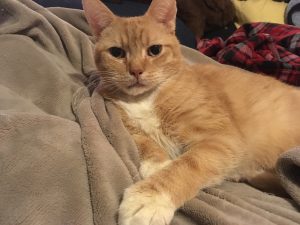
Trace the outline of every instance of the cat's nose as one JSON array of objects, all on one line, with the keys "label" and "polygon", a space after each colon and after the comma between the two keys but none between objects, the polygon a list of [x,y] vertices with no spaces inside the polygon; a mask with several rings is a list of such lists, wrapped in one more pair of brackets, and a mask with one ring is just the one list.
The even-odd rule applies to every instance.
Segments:
[{"label": "cat's nose", "polygon": [[139,69],[132,69],[128,72],[130,72],[130,74],[138,79],[143,73],[143,70]]}]

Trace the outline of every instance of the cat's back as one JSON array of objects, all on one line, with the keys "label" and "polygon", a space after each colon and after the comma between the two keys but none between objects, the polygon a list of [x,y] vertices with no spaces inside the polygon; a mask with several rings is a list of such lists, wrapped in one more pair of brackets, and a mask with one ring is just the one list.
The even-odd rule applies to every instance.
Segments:
[{"label": "cat's back", "polygon": [[258,149],[262,153],[272,150],[278,153],[273,155],[276,157],[283,151],[300,144],[300,123],[298,117],[300,110],[300,89],[286,84],[271,77],[246,71],[235,67],[223,65],[196,65],[193,70],[195,75],[206,81],[208,86],[214,86],[213,90],[219,93],[218,95],[226,99],[226,104],[227,109],[240,130],[247,141],[250,148]]},{"label": "cat's back", "polygon": [[168,109],[173,108],[172,115],[173,119],[171,122],[175,124],[179,121],[183,121],[191,127],[194,124],[203,124],[203,128],[212,125],[212,129],[217,128],[221,125],[228,122],[234,125],[242,135],[246,141],[249,149],[256,149],[260,152],[268,152],[271,148],[275,152],[273,162],[278,155],[284,150],[300,144],[300,124],[298,117],[300,110],[300,91],[296,88],[283,83],[273,78],[266,76],[249,72],[241,69],[230,66],[214,64],[200,64],[196,65],[187,66],[182,75],[177,79],[161,94],[160,101],[161,108],[166,110],[164,114],[168,113]]},{"label": "cat's back", "polygon": [[277,107],[281,103],[293,102],[293,104],[297,102],[300,103],[300,90],[295,87],[288,85],[269,76],[251,72],[232,66],[227,65],[213,64],[200,64],[192,65],[189,69],[191,76],[195,77],[195,81],[191,84],[208,88],[208,90],[212,90],[220,95],[228,97],[232,103],[242,104],[242,103],[246,104],[249,109],[256,104],[262,102],[267,105],[271,103]]},{"label": "cat's back", "polygon": [[280,119],[283,114],[286,119],[299,112],[300,108],[300,91],[298,88],[288,85],[269,76],[250,72],[236,67],[225,65],[199,64],[191,67],[193,72],[193,76],[199,77],[194,84],[199,86],[206,87],[210,90],[216,92],[218,97],[222,97],[226,99],[228,108],[242,120],[247,121],[248,116],[255,118],[256,115],[265,119],[264,116],[271,116]]}]

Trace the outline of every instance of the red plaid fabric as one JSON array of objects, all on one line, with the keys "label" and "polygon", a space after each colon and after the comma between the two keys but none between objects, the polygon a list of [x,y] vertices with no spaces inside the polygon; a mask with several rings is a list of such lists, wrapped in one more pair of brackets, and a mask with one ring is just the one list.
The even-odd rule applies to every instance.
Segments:
[{"label": "red plaid fabric", "polygon": [[254,72],[267,74],[273,76],[282,81],[293,85],[300,86],[300,28],[293,26],[268,23],[254,23],[250,24],[245,24],[234,32],[235,33],[224,42],[221,38],[217,38],[210,40],[204,39],[198,40],[197,47],[199,51],[223,64],[228,64],[243,68]]}]

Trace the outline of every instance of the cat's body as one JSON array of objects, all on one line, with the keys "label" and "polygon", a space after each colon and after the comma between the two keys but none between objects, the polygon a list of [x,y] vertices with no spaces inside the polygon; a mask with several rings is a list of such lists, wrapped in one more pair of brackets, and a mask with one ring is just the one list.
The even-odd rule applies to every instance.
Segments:
[{"label": "cat's body", "polygon": [[102,4],[95,0],[84,0],[84,6],[87,18],[98,40],[96,44],[96,62],[102,76],[99,90],[104,97],[114,102],[119,109],[125,125],[134,138],[140,153],[141,159],[140,174],[145,179],[126,189],[120,209],[119,220],[120,225],[142,225],[147,224],[164,225],[169,223],[176,209],[189,199],[195,196],[199,189],[217,184],[226,179],[251,179],[265,171],[273,172],[277,160],[280,154],[292,147],[300,145],[300,122],[298,115],[300,108],[300,91],[268,77],[255,74],[233,67],[209,64],[189,65],[183,60],[178,42],[174,35],[176,8],[175,0],[154,0],[145,16],[132,18],[120,18],[115,16]]},{"label": "cat's body", "polygon": [[300,144],[300,123],[297,119],[300,111],[300,91],[267,77],[254,74],[233,67],[207,64],[190,66],[180,72],[183,74],[166,84],[162,84],[159,89],[137,101],[131,102],[119,100],[114,101],[123,112],[123,120],[131,132],[140,132],[152,138],[173,160],[190,148],[189,146],[210,138],[216,134],[223,136],[232,141],[236,147],[232,152],[234,157],[240,156],[234,164],[235,169],[228,174],[227,179],[249,179],[264,170],[272,171],[280,153]]}]

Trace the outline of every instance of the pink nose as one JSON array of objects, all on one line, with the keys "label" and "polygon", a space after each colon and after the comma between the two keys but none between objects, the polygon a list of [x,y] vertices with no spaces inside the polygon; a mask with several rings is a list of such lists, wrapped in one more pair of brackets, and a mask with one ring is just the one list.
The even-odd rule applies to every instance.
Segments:
[{"label": "pink nose", "polygon": [[138,79],[138,77],[140,77],[143,73],[144,72],[140,69],[133,69],[129,71],[130,74]]}]

